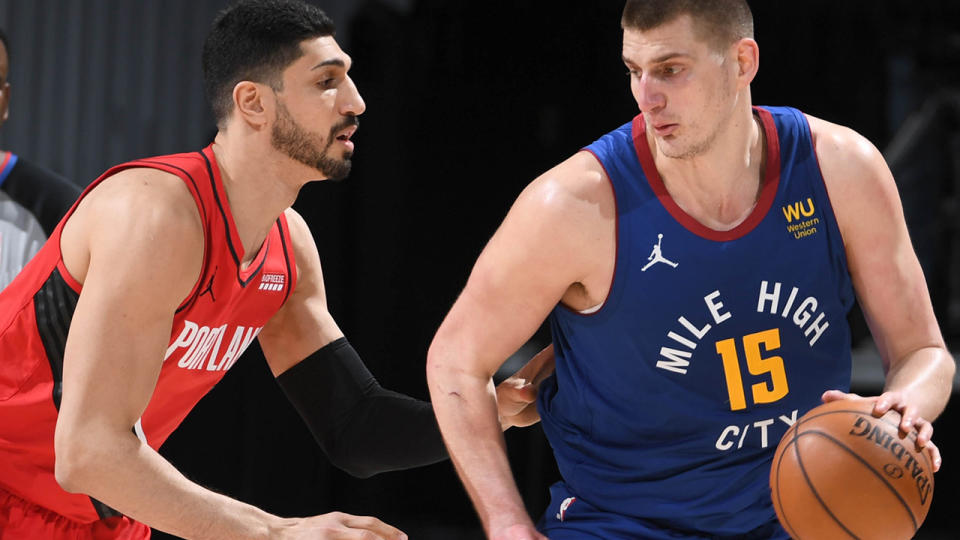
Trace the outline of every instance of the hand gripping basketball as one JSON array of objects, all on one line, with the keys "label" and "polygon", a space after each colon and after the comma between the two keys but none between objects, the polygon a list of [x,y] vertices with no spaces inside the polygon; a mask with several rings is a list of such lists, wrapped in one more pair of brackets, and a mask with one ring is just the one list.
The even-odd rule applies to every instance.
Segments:
[{"label": "hand gripping basketball", "polygon": [[786,433],[779,444],[771,464],[770,481],[772,501],[779,520],[792,538],[823,540],[858,538],[908,539],[913,537],[928,513],[933,496],[934,468],[932,445],[918,450],[919,433],[915,428],[901,434],[903,424],[901,414],[891,408],[877,418],[876,399],[838,399],[816,407],[799,419]]},{"label": "hand gripping basketball", "polygon": [[918,433],[916,440],[918,450],[929,447],[933,456],[933,469],[936,473],[940,468],[942,460],[938,447],[932,442],[933,426],[929,421],[917,415],[916,407],[911,406],[904,397],[903,393],[894,391],[887,392],[876,398],[864,398],[854,393],[846,393],[835,390],[829,390],[823,394],[822,399],[825,403],[843,399],[869,399],[874,402],[873,416],[880,417],[890,410],[895,410],[901,414],[900,429],[901,434],[906,435],[915,427]]}]

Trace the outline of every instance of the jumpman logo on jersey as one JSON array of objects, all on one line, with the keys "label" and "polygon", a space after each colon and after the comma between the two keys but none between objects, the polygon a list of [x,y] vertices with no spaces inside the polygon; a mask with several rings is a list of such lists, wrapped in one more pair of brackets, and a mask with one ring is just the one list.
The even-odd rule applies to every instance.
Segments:
[{"label": "jumpman logo on jersey", "polygon": [[667,264],[674,268],[678,267],[678,263],[673,262],[663,257],[661,251],[661,244],[663,236],[663,234],[658,234],[658,240],[647,260],[650,261],[640,271],[645,271],[658,262]]},{"label": "jumpman logo on jersey", "polygon": [[213,281],[218,267],[217,266],[211,274],[210,279],[205,289],[200,292],[197,297],[198,299],[205,294],[209,293],[213,302],[217,301],[216,300],[212,290]]}]

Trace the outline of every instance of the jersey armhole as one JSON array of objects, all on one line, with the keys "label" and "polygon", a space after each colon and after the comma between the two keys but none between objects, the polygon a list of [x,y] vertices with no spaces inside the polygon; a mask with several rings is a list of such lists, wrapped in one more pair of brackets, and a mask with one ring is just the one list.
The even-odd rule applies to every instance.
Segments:
[{"label": "jersey armhole", "polygon": [[278,229],[285,262],[289,278],[289,285],[286,289],[285,295],[281,305],[284,305],[291,292],[296,287],[298,275],[293,247],[289,234],[289,226],[284,212],[279,217],[277,221]]},{"label": "jersey armhole", "polygon": [[580,150],[594,158],[600,166],[609,184],[614,204],[615,227],[614,232],[615,237],[614,262],[613,270],[610,276],[608,292],[600,303],[585,310],[577,310],[565,304],[561,301],[557,303],[557,308],[577,317],[588,319],[609,311],[607,307],[613,303],[616,296],[619,292],[617,288],[618,283],[617,278],[621,263],[620,259],[621,249],[620,243],[621,239],[620,220],[617,189],[613,179],[602,159],[593,149],[587,147]]}]

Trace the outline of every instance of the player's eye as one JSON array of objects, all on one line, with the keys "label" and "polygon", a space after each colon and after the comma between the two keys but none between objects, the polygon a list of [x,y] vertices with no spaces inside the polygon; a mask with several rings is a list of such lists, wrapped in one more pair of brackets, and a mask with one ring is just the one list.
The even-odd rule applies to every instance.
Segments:
[{"label": "player's eye", "polygon": [[660,71],[663,76],[668,77],[673,76],[679,74],[682,70],[681,66],[675,65],[669,65],[663,67]]}]

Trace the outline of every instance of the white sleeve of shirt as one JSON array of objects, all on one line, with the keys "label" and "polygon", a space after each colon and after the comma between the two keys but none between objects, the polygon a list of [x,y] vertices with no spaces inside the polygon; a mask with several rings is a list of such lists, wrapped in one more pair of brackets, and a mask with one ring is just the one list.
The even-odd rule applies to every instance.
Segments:
[{"label": "white sleeve of shirt", "polygon": [[25,208],[13,200],[5,193],[0,190],[0,290],[6,287],[40,249],[46,240],[46,236],[38,220]]}]

